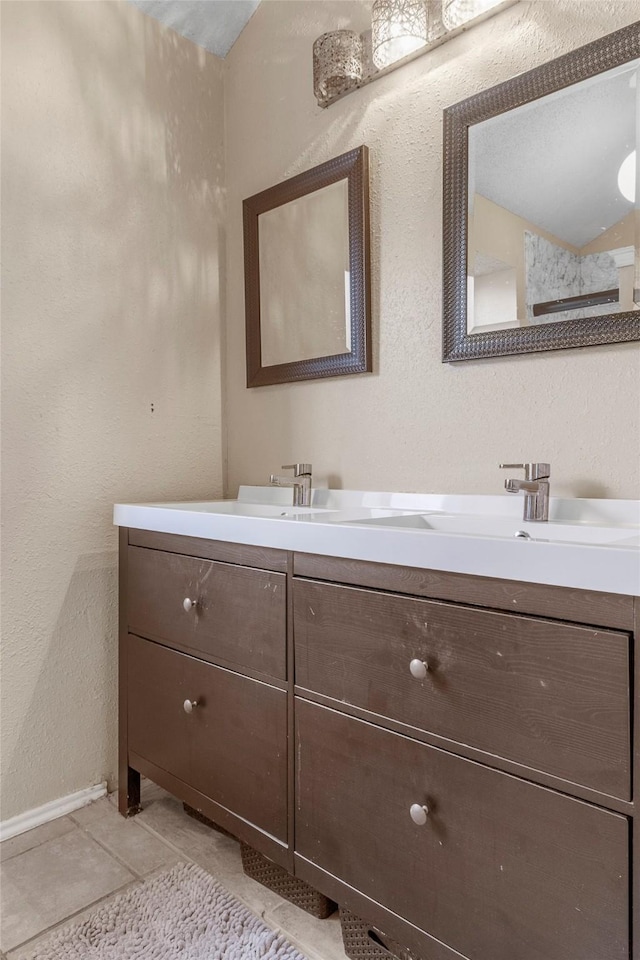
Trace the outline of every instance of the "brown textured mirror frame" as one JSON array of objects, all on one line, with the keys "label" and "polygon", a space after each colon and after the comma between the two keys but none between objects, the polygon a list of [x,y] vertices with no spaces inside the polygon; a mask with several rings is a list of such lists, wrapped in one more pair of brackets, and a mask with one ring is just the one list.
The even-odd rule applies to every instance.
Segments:
[{"label": "brown textured mirror frame", "polygon": [[640,23],[637,22],[539,67],[445,109],[444,116],[443,224],[443,362],[476,359],[634,340],[640,339],[640,311],[570,320],[469,334],[467,324],[468,172],[469,127],[619,66],[640,57]]},{"label": "brown textured mirror frame", "polygon": [[[243,201],[247,378],[247,387],[368,372],[372,370],[371,349],[369,219],[368,151],[366,146],[361,146]],[[268,318],[261,316],[260,229],[259,217],[263,214],[336,183],[342,180],[347,184],[350,338],[351,349],[347,352],[267,365],[263,364],[263,334]],[[310,322],[308,316],[300,316],[300,323]],[[299,282],[304,283],[305,277],[300,275]]]}]

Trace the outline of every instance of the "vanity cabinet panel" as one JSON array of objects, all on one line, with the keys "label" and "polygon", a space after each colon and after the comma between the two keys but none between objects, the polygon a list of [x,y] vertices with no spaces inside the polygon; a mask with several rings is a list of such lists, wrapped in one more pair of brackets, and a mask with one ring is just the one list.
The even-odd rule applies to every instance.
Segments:
[{"label": "vanity cabinet panel", "polygon": [[[638,831],[633,825],[639,765],[630,732],[631,717],[640,717],[631,680],[637,617],[634,598],[284,551],[154,532],[120,530],[120,811],[128,817],[139,810],[142,773],[344,906],[424,960],[640,960],[640,938],[630,935],[630,914],[638,915]],[[197,602],[185,611],[184,598]]]},{"label": "vanity cabinet panel", "polygon": [[389,564],[310,554],[295,553],[294,558],[294,575],[301,577],[381,590],[451,602],[457,602],[481,608],[501,609],[513,613],[527,614],[630,631],[634,631],[634,597],[580,589],[426,569],[405,567]]},{"label": "vanity cabinet panel", "polygon": [[[135,636],[128,636],[128,728],[129,750],[171,774],[237,815],[285,843],[287,838],[287,695],[284,691]],[[197,703],[190,713],[184,711],[185,700]]]},{"label": "vanity cabinet panel", "polygon": [[[286,578],[284,574],[156,550],[130,546],[128,550],[127,601],[127,623],[129,632],[159,640],[193,652],[207,655],[228,666],[248,669],[266,676],[282,680],[286,679]],[[188,611],[182,606],[185,599],[196,600],[195,606]]]},{"label": "vanity cabinet panel", "polygon": [[[630,638],[624,633],[516,615],[296,578],[294,584],[295,684],[332,699],[484,751],[622,799],[630,799]],[[423,677],[411,675],[410,662],[419,675],[422,662],[429,666]]]},{"label": "vanity cabinet panel", "polygon": [[[296,778],[297,786],[296,852],[305,858],[471,960],[629,960],[628,871],[629,825],[624,817],[299,698],[296,702]],[[416,825],[409,812],[413,804],[429,808],[424,824]],[[429,957],[427,936],[423,956]]]}]

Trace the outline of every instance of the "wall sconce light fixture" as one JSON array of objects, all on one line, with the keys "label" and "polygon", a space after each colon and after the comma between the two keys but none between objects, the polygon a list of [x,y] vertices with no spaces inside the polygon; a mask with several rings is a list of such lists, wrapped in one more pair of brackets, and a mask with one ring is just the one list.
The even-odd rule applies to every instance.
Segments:
[{"label": "wall sconce light fixture", "polygon": [[442,7],[442,16],[443,24],[446,30],[451,31],[476,18],[496,6],[499,0],[443,0]]},{"label": "wall sconce light fixture", "polygon": [[319,104],[325,105],[359,83],[363,75],[363,39],[354,31],[344,29],[326,33],[317,38],[313,46],[313,73],[314,93]]},{"label": "wall sconce light fixture", "polygon": [[372,59],[375,66],[382,69],[415,52],[427,43],[427,0],[374,0],[372,11]]},{"label": "wall sconce light fixture", "polygon": [[324,108],[350,92],[393,70],[450,39],[481,20],[487,19],[519,0],[374,0],[372,7],[372,29],[360,35],[351,30],[339,30],[323,34],[313,44],[313,66],[314,90],[318,104]]}]

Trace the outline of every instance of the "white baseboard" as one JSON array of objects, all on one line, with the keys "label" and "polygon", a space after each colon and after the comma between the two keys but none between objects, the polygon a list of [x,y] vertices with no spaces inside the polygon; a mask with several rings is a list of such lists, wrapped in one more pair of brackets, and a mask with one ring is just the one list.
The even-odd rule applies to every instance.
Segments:
[{"label": "white baseboard", "polygon": [[107,791],[106,781],[50,802],[9,819],[0,822],[0,841],[6,840],[23,833],[33,828],[61,817],[78,809],[106,795]]}]

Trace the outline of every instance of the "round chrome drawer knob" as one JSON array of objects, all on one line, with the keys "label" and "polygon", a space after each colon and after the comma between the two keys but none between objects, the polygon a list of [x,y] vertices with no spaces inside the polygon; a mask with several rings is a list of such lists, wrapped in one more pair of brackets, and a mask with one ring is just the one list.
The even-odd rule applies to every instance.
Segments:
[{"label": "round chrome drawer knob", "polygon": [[197,601],[186,597],[183,601],[183,607],[186,612],[190,612],[197,605]]},{"label": "round chrome drawer knob", "polygon": [[198,705],[197,701],[192,701],[187,699],[184,701],[183,708],[186,714],[191,714]]},{"label": "round chrome drawer knob", "polygon": [[424,825],[427,821],[429,810],[427,806],[415,803],[410,806],[410,816],[414,823],[418,825]]},{"label": "round chrome drawer knob", "polygon": [[424,679],[426,676],[429,669],[428,662],[417,659],[413,659],[410,663],[409,668],[412,676],[417,679]]}]

